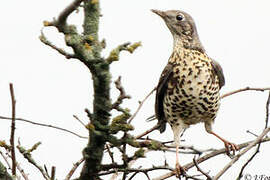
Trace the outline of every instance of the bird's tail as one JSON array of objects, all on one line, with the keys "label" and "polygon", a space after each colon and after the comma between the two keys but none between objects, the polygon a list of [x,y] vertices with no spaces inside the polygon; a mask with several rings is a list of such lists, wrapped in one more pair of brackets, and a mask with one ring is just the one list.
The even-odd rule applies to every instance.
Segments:
[{"label": "bird's tail", "polygon": [[[161,132],[159,133],[163,133],[165,131],[166,127],[166,121],[158,121],[157,128],[155,129],[157,129]],[[149,117],[145,120],[148,122],[152,121],[157,119],[155,115],[153,115]]]}]

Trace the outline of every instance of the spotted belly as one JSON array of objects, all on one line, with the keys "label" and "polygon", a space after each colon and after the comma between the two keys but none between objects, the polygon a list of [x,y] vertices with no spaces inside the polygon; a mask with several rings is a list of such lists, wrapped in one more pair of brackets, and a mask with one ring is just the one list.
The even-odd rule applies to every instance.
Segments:
[{"label": "spotted belly", "polygon": [[212,77],[210,71],[206,70],[205,71],[201,70],[193,70],[193,73],[182,71],[178,71],[183,73],[177,73],[176,69],[174,75],[169,82],[167,91],[165,95],[163,103],[164,109],[165,118],[171,125],[185,123],[183,124],[190,125],[195,124],[201,122],[212,121],[215,119],[217,112],[219,108],[219,88],[218,81],[217,77]]}]

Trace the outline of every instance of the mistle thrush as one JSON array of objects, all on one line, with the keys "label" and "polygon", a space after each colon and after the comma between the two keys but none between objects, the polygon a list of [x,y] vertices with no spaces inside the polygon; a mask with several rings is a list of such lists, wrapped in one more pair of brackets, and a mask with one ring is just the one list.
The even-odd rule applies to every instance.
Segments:
[{"label": "mistle thrush", "polygon": [[233,151],[233,154],[238,149],[237,145],[231,143],[214,133],[212,129],[212,125],[219,109],[220,101],[220,97],[219,92],[221,88],[225,83],[223,72],[221,66],[207,55],[199,39],[194,21],[190,15],[182,11],[174,10],[165,11],[155,10],[151,10],[164,20],[172,35],[174,40],[173,51],[168,61],[167,65],[162,72],[156,91],[155,113],[157,120],[158,118],[159,129],[161,133],[165,131],[167,121],[173,130],[176,147],[176,169],[179,176],[183,170],[178,161],[178,152],[180,140],[180,134],[191,125],[201,122],[204,123],[206,131],[223,141],[228,152]]}]

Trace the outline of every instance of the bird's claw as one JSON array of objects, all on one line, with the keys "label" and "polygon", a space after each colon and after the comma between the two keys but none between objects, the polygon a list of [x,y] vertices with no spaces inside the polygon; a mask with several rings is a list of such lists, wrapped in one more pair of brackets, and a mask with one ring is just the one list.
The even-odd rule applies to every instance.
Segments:
[{"label": "bird's claw", "polygon": [[176,177],[180,179],[180,176],[182,176],[186,175],[186,169],[182,167],[179,163],[176,163],[175,167],[176,171]]},{"label": "bird's claw", "polygon": [[[227,155],[232,156],[230,155],[233,155],[234,156],[236,151],[240,150],[239,149],[239,148],[236,144],[228,142],[224,142],[224,143],[226,150]],[[232,151],[232,153],[233,154],[229,153]]]}]

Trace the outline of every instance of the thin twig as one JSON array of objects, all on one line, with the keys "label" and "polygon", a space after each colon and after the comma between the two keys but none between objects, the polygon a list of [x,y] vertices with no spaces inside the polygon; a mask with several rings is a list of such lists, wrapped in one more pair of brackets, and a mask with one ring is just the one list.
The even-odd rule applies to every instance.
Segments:
[{"label": "thin twig", "polygon": [[254,133],[249,130],[246,131],[246,132],[256,137],[258,137],[258,135]]},{"label": "thin twig", "polygon": [[228,96],[238,93],[245,91],[251,90],[255,91],[259,91],[264,92],[262,91],[270,90],[270,87],[264,88],[255,88],[245,87],[247,88],[243,88],[236,90],[233,91],[222,95],[220,98],[222,99]]},{"label": "thin twig", "polygon": [[155,126],[146,131],[141,134],[136,136],[135,139],[138,139],[150,133],[159,127],[159,125],[155,125]]},{"label": "thin twig", "polygon": [[56,167],[54,166],[52,166],[51,173],[51,179],[49,180],[55,180]]},{"label": "thin twig", "polygon": [[[173,171],[173,168],[166,166],[154,166],[154,167],[142,169],[136,168],[132,168],[118,169],[119,172],[141,172],[143,173],[152,171],[161,170],[168,170]],[[111,174],[117,172],[114,170],[109,170],[111,171],[102,172],[97,175],[101,176]]]},{"label": "thin twig", "polygon": [[0,153],[7,165],[10,170],[11,168],[11,166],[8,160],[8,156],[7,158],[0,150]]},{"label": "thin twig", "polygon": [[[25,180],[29,180],[28,176],[21,167],[19,163],[17,161],[16,163],[16,167],[21,174],[22,176]],[[11,158],[11,156],[8,151],[8,149],[6,149],[7,153],[6,151],[7,156],[5,156],[0,150],[0,153],[3,158],[7,164],[8,168],[11,169],[11,166],[9,162],[8,161],[8,157]],[[18,178],[18,175],[17,176]]]},{"label": "thin twig", "polygon": [[28,176],[21,167],[20,164],[17,163],[16,166],[19,171],[24,179],[27,180],[29,180]]},{"label": "thin twig", "polygon": [[117,99],[116,102],[113,103],[111,108],[113,109],[117,109],[118,108],[121,103],[122,105],[123,100],[125,99],[129,99],[132,97],[129,95],[127,95],[121,83],[121,76],[119,76],[117,80],[113,83],[115,83],[115,87],[119,90],[120,94]]},{"label": "thin twig", "polygon": [[[259,152],[261,144],[261,142],[259,142],[257,146],[256,151],[254,153],[247,161],[242,167],[238,176],[238,179],[241,179],[243,175],[244,170],[247,166],[254,158]],[[265,125],[265,129],[267,128],[269,119],[269,111],[270,95],[270,91],[268,97],[266,104],[266,116]]]},{"label": "thin twig", "polygon": [[39,37],[40,41],[46,45],[57,51],[59,53],[66,57],[68,59],[72,58],[76,58],[78,57],[74,54],[71,54],[67,52],[63,49],[58,47],[48,40],[44,34],[42,30],[41,31],[41,35]]},{"label": "thin twig", "polygon": [[248,145],[247,148],[246,148],[242,151],[237,154],[222,170],[212,179],[215,180],[216,180],[222,176],[235,162],[239,160],[239,158],[252,148],[252,147],[261,142],[261,141],[266,134],[270,131],[270,127],[268,128],[266,128],[261,134],[261,135]]},{"label": "thin twig", "polygon": [[[209,159],[222,154],[226,153],[227,150],[224,148],[222,148],[205,155],[197,159],[197,163],[199,164]],[[155,178],[152,179],[154,180],[161,180],[166,179],[170,177],[175,175],[176,171],[171,172],[167,173]],[[254,139],[253,141],[249,141],[238,145],[239,149],[242,149],[248,146],[252,143],[254,143]],[[187,164],[182,167],[185,168],[187,170],[195,166],[194,162],[191,162]],[[268,142],[270,141],[270,137],[267,137],[263,139],[262,138],[261,143]]]},{"label": "thin twig", "polygon": [[79,116],[74,115],[73,116],[79,123],[85,127],[86,127],[86,124],[83,123],[78,117]]},{"label": "thin twig", "polygon": [[[39,123],[32,121],[21,118],[15,118],[16,121],[20,121],[25,122],[36,125],[46,127],[52,128],[66,132],[67,132],[76,136],[80,138],[88,139],[88,137],[85,137],[78,134],[69,130],[59,127],[52,125],[47,124]],[[12,118],[1,116],[0,115],[0,119],[11,120],[12,120]]]},{"label": "thin twig", "polygon": [[38,165],[32,157],[31,153],[29,152],[23,147],[19,144],[18,146],[17,144],[17,147],[19,151],[24,157],[24,158],[28,160],[28,162],[36,167],[40,172],[46,180],[50,180],[50,179],[45,171],[42,167],[43,166]]},{"label": "thin twig", "polygon": [[70,180],[70,179],[78,167],[84,160],[84,158],[81,158],[79,161],[74,164],[72,168],[67,175],[64,180]]},{"label": "thin twig", "polygon": [[204,175],[205,177],[206,175],[207,180],[212,180],[212,179],[209,175],[209,174],[203,171],[199,166],[196,160],[195,156],[194,155],[193,161],[198,171]]},{"label": "thin twig", "polygon": [[143,105],[144,103],[148,98],[156,89],[155,87],[152,91],[151,89],[151,91],[143,100],[139,102],[139,105],[135,112],[130,118],[128,122],[130,125],[131,122],[136,116],[139,111]]},{"label": "thin twig", "polygon": [[265,130],[268,126],[269,118],[269,111],[270,97],[270,92],[269,90],[268,98],[266,104],[266,113],[265,126]]},{"label": "thin twig", "polygon": [[15,132],[15,122],[16,106],[16,102],[14,93],[13,84],[11,83],[9,84],[10,88],[10,92],[12,105],[12,116],[11,131],[10,140],[11,150],[10,148],[11,152],[12,166],[12,175],[16,177],[16,163],[15,146],[14,140]]}]

